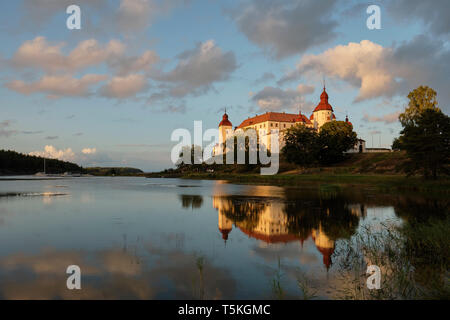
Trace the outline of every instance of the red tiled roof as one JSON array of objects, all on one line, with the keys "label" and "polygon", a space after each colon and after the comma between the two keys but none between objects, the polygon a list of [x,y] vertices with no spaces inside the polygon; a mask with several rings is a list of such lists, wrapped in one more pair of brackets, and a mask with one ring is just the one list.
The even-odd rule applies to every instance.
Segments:
[{"label": "red tiled roof", "polygon": [[314,110],[313,112],[316,112],[322,110],[328,110],[333,111],[333,110],[332,106],[328,103],[328,95],[325,90],[325,87],[320,97],[321,100]]},{"label": "red tiled roof", "polygon": [[267,113],[250,118],[243,121],[237,128],[241,128],[249,126],[268,121],[281,122],[291,122],[293,123],[298,122],[302,119],[304,120],[300,121],[310,125],[311,123],[305,115],[301,115],[301,119],[299,114],[282,113],[276,112],[267,112]]},{"label": "red tiled roof", "polygon": [[225,113],[222,118],[222,120],[219,124],[219,128],[221,126],[232,126],[232,124],[228,119],[228,115]]}]

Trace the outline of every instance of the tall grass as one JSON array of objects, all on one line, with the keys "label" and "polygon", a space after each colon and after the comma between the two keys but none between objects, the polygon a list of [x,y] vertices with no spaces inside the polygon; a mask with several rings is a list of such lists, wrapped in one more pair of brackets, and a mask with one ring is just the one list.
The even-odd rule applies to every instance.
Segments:
[{"label": "tall grass", "polygon": [[[364,229],[351,239],[340,243],[337,248],[336,253],[340,258],[338,262],[338,280],[335,298],[364,300],[377,299],[450,299],[449,276],[449,264],[450,240],[449,236],[450,226],[450,218],[432,220],[419,223],[409,222],[402,226],[385,226],[381,232],[368,227]],[[368,265],[377,265],[381,270],[381,288],[369,290],[366,284],[367,276],[366,271]]]},{"label": "tall grass", "polygon": [[272,287],[272,293],[275,299],[281,300],[285,298],[285,294],[284,290],[282,286],[282,281],[283,273],[281,269],[281,261],[279,257],[278,258],[278,266],[276,270],[271,283]]}]

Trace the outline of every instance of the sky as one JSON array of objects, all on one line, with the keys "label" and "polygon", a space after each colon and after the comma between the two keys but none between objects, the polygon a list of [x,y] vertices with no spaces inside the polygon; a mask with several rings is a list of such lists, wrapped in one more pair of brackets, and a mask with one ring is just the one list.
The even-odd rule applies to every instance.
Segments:
[{"label": "sky", "polygon": [[[0,2],[0,148],[72,161],[84,166],[129,166],[152,172],[173,166],[170,157],[171,148],[178,142],[171,141],[171,133],[178,128],[185,128],[193,132],[194,121],[203,121],[203,129],[217,128],[225,108],[233,125],[237,126],[248,117],[268,111],[305,113],[308,117],[319,102],[324,79],[331,104],[338,120],[344,120],[347,113],[359,137],[366,140],[367,147],[389,147],[401,129],[397,115],[407,106],[407,93],[423,84],[437,90],[438,106],[448,115],[450,96],[449,84],[450,64],[450,2],[446,0],[423,1],[419,0],[352,1],[336,0],[244,0],[23,0]],[[81,29],[68,29],[66,7],[75,4],[81,8]],[[365,23],[370,15],[366,11],[369,4],[381,7],[381,29],[369,29]]]}]

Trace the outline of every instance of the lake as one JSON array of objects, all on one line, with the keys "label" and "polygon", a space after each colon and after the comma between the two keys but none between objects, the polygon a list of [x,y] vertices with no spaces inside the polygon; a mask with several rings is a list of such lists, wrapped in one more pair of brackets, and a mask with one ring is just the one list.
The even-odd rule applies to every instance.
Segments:
[{"label": "lake", "polygon": [[[300,294],[297,282],[298,276],[306,276],[316,289],[318,298],[334,298],[336,290],[337,247],[364,227],[383,228],[385,224],[401,224],[405,213],[416,208],[423,210],[429,206],[428,199],[415,196],[400,196],[359,189],[346,191],[332,186],[304,188],[291,188],[229,184],[223,181],[210,181],[175,179],[150,179],[138,177],[93,177],[42,179],[31,177],[3,177],[0,182],[0,299],[268,299],[273,298],[274,279],[280,280],[287,298],[297,298]],[[67,275],[66,270],[69,265],[78,265],[81,270],[81,290],[68,290],[66,286]]]}]

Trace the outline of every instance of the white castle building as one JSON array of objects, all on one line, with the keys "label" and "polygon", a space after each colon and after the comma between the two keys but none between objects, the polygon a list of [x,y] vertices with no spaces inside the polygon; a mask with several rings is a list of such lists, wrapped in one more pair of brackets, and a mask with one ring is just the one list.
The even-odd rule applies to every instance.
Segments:
[{"label": "white castle building", "polygon": [[[278,141],[280,150],[284,145],[284,134],[286,130],[296,125],[302,125],[318,131],[326,122],[337,121],[332,107],[328,101],[328,95],[324,86],[320,101],[309,118],[301,113],[297,114],[274,112],[267,112],[245,120],[238,126],[233,129],[232,123],[230,121],[226,112],[225,112],[219,125],[219,144],[214,150],[215,155],[223,152],[224,148],[224,144],[226,140],[249,129],[255,130],[257,134],[259,144],[265,146],[269,151],[271,148],[272,134],[278,134]],[[352,153],[361,152],[366,152],[365,141],[360,138],[354,148],[347,151]],[[351,125],[347,116],[345,121]]]}]

